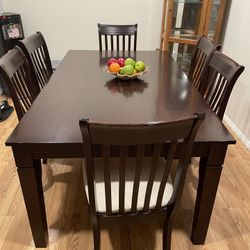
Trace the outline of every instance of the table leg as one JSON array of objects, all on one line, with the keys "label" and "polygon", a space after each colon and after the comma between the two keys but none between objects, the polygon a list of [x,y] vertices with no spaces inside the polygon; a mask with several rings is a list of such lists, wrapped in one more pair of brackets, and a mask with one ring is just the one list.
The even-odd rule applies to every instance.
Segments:
[{"label": "table leg", "polygon": [[29,221],[31,228],[34,241],[36,247],[40,248],[42,247],[46,247],[48,240],[48,232],[45,209],[43,192],[41,176],[41,160],[33,160],[33,167],[27,167],[29,168],[22,167],[18,167],[18,173],[21,186],[26,208],[28,215]]},{"label": "table leg", "polygon": [[208,157],[204,157],[200,159],[199,172],[199,180],[196,200],[194,216],[193,221],[192,233],[191,237],[193,244],[204,244],[214,204],[221,173],[227,148],[227,145],[221,144],[223,145],[217,144],[211,146]]}]

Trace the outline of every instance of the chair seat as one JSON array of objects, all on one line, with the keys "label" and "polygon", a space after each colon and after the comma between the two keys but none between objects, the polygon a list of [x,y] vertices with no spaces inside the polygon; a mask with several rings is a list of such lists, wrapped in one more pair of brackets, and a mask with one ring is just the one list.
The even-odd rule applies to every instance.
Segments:
[{"label": "chair seat", "polygon": [[[105,186],[103,172],[102,159],[95,159],[95,181],[96,203],[96,211],[100,213],[106,213],[105,190]],[[114,213],[119,211],[119,162],[118,158],[110,158],[110,167],[111,189],[111,194],[112,212]],[[136,165],[136,158],[128,158],[127,161],[125,176],[125,202],[124,200],[125,211],[127,212],[131,211],[132,198],[133,192],[133,182],[135,173]],[[147,182],[151,167],[151,158],[145,158],[143,164],[138,194],[137,211],[143,210],[146,190],[147,188]],[[154,209],[156,205],[158,193],[165,165],[166,162],[164,158],[160,158],[160,162],[157,169],[156,175],[153,186],[152,193],[149,205],[150,209]],[[167,205],[172,195],[173,191],[173,187],[171,177],[169,177],[167,183],[165,187],[164,193],[162,201],[162,207]],[[88,189],[86,173],[85,161],[83,161],[83,174],[85,189],[88,200]]]}]

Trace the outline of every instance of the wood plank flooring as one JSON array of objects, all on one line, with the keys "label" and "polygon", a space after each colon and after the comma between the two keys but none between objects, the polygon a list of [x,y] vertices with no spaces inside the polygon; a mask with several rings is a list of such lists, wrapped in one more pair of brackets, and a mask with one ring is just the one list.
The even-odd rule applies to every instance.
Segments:
[{"label": "wood plank flooring", "polygon": [[[238,141],[237,146],[230,146],[226,158],[214,209],[205,246],[194,246],[189,239],[197,185],[198,159],[193,160],[189,170],[182,199],[175,218],[172,239],[172,250],[245,250],[250,249],[250,152]],[[43,168],[43,183],[49,231],[49,246],[45,249],[54,250],[88,250],[93,249],[92,233],[87,204],[83,194],[81,163],[79,159],[66,160],[62,159],[49,160]],[[14,112],[7,121],[0,123],[0,249],[7,250],[30,250],[35,249],[24,204],[14,161],[11,149],[4,144],[8,136],[17,124],[17,118]],[[102,250],[128,250],[132,249],[139,250],[162,250],[162,234],[160,225],[156,223],[148,225],[135,225],[131,228],[126,227],[110,226],[101,230]]]}]

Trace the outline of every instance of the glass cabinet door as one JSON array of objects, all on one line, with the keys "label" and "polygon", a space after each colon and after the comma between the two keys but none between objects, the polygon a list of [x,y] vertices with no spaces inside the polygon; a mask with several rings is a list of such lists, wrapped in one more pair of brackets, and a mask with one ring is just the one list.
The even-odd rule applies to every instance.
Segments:
[{"label": "glass cabinet door", "polygon": [[203,1],[201,0],[174,0],[171,7],[172,15],[172,20],[169,20],[171,24],[170,31],[169,40],[174,42],[175,39],[186,40],[184,39],[192,40],[196,41],[201,34],[202,34],[203,24],[202,18],[203,6]]},{"label": "glass cabinet door", "polygon": [[206,35],[207,33],[208,37],[218,42],[219,31],[221,27],[222,23],[222,19],[225,6],[225,0],[212,0],[211,3],[210,12],[208,17],[207,26],[208,26],[207,29]]},{"label": "glass cabinet door", "polygon": [[172,17],[168,20],[170,26],[169,28],[168,49],[172,56],[177,61],[180,66],[186,73],[189,71],[189,67],[192,55],[197,41],[204,31],[204,25],[206,14],[206,9],[208,0],[173,0],[169,2],[169,10],[172,15],[169,15]]},{"label": "glass cabinet door", "polygon": [[187,44],[176,43],[172,43],[169,45],[169,49],[170,53],[175,60],[186,74],[188,74],[190,65],[190,62],[194,51],[195,45]]},{"label": "glass cabinet door", "polygon": [[200,36],[206,35],[217,43],[219,42],[219,37],[222,24],[225,7],[229,0],[167,0],[168,3],[167,8],[167,19],[162,23],[165,23],[164,32],[162,38],[163,39],[162,46],[163,50],[169,51],[185,72],[188,72],[190,62],[195,46],[197,43]]}]

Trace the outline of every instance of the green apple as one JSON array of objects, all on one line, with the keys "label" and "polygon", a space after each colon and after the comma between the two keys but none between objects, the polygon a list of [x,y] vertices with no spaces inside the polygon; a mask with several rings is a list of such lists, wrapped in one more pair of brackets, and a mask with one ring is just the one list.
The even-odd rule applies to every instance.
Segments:
[{"label": "green apple", "polygon": [[124,68],[123,66],[120,70],[119,74],[124,75],[125,73],[124,72]]},{"label": "green apple", "polygon": [[134,67],[135,65],[135,61],[131,58],[127,58],[125,61],[125,65],[130,65]]},{"label": "green apple", "polygon": [[129,75],[133,75],[134,73],[134,67],[131,65],[126,65],[121,69],[120,74],[122,75],[126,75],[124,74]]},{"label": "green apple", "polygon": [[135,68],[137,72],[143,72],[145,69],[145,63],[142,61],[137,61],[135,64]]}]

